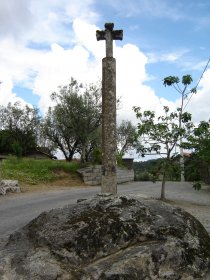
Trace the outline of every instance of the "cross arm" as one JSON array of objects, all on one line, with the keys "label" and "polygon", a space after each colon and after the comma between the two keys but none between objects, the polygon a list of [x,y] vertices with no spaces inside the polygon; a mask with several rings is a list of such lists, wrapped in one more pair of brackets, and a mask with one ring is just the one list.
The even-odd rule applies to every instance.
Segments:
[{"label": "cross arm", "polygon": [[122,40],[123,38],[123,30],[114,30],[112,33],[113,40]]},{"label": "cross arm", "polygon": [[107,39],[105,37],[105,31],[101,30],[103,31],[98,30],[97,29],[96,34],[97,41],[103,40]]},{"label": "cross arm", "polygon": [[[122,40],[123,38],[123,30],[115,30],[113,31],[112,32],[112,39],[115,40]],[[106,35],[105,37],[106,32],[103,30],[98,30],[97,29],[96,34],[97,41],[104,40],[106,40]]]}]

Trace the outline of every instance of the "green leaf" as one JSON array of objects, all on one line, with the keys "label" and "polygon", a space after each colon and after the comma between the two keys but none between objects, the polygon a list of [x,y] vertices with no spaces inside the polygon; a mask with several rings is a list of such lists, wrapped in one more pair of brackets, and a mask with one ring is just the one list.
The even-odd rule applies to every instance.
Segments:
[{"label": "green leaf", "polygon": [[191,89],[191,93],[192,93],[196,94],[197,92],[197,88],[195,87]]},{"label": "green leaf", "polygon": [[186,85],[184,86],[189,85],[191,84],[193,80],[191,76],[192,75],[185,75],[182,77],[182,81],[183,85]]},{"label": "green leaf", "polygon": [[170,86],[174,84],[175,83],[179,83],[179,78],[176,76],[169,76],[165,78],[164,77],[163,84],[165,86]]}]

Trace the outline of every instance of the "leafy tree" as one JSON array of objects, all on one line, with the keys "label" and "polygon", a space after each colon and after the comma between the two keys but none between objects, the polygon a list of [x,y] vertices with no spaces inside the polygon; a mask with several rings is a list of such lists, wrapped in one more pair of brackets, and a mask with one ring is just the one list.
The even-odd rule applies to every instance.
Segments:
[{"label": "leafy tree", "polygon": [[140,142],[136,128],[134,125],[132,125],[131,121],[125,120],[123,120],[117,127],[117,151],[118,155],[122,158],[125,154],[127,152],[130,150],[136,149],[139,147],[140,143]]},{"label": "leafy tree", "polygon": [[57,152],[57,145],[53,142],[47,137],[46,136],[44,132],[44,127],[45,121],[42,117],[40,124],[37,135],[37,146],[36,150],[41,152],[42,153],[47,155],[48,156],[52,156],[50,157],[56,159],[55,153]]},{"label": "leafy tree", "polygon": [[201,121],[199,125],[193,129],[193,134],[191,135],[187,138],[188,142],[187,147],[193,149],[195,154],[201,158],[203,160],[209,164],[210,164],[210,130],[209,123],[205,121]]},{"label": "leafy tree", "polygon": [[91,136],[101,124],[101,90],[99,86],[91,84],[85,87],[85,88],[72,78],[70,84],[59,88],[59,92],[55,92],[50,96],[55,103],[55,106],[49,109],[44,122],[43,131],[47,138],[55,144],[62,152],[66,159],[66,160],[71,161],[75,153],[81,153],[81,161],[85,162],[87,157],[87,152],[90,142]]},{"label": "leafy tree", "polygon": [[[175,112],[169,112],[169,108],[166,106],[164,106],[164,115],[156,118],[155,112],[151,111],[147,111],[141,112],[141,108],[137,107],[133,107],[139,122],[137,126],[139,136],[141,136],[142,144],[137,151],[143,156],[149,153],[149,154],[154,153],[159,155],[164,154],[165,156],[163,161],[161,161],[162,180],[161,199],[164,200],[165,198],[165,187],[167,172],[171,173],[171,168],[174,168],[174,163],[177,162],[175,150],[175,147],[180,145],[180,139],[185,138],[190,134],[193,127],[191,120],[191,114],[186,112],[181,114],[181,126],[179,125],[180,111],[178,108]],[[164,150],[164,152],[161,151]]]},{"label": "leafy tree", "polygon": [[0,109],[0,153],[10,153],[15,154],[19,156],[25,155],[29,150],[36,148],[37,144],[37,135],[39,127],[40,122],[40,118],[39,114],[38,109],[29,107],[28,105],[23,106],[18,102],[13,105],[10,102],[7,107],[1,106]]},{"label": "leafy tree", "polygon": [[209,177],[208,164],[203,160],[196,154],[195,153],[191,153],[185,160],[185,176],[187,181],[199,183],[199,182],[203,181],[207,183],[209,182]]},{"label": "leafy tree", "polygon": [[[97,128],[92,132],[88,135],[85,147],[85,151],[83,152],[85,156],[85,159],[82,161],[85,162],[91,162],[95,164],[101,164],[102,160],[102,130],[101,126]],[[82,142],[80,146],[79,144],[78,152],[83,151]]]},{"label": "leafy tree", "polygon": [[[173,86],[176,91],[181,94],[181,103],[179,109],[179,117],[178,119],[179,123],[179,127],[181,130],[182,122],[182,115],[184,112],[184,110],[187,105],[189,101],[188,97],[190,93],[191,95],[190,99],[193,94],[195,94],[197,90],[197,86],[193,88],[189,89],[189,87],[193,81],[191,75],[184,75],[183,77],[182,75],[182,79],[181,83],[179,77],[175,76],[169,76],[164,78],[163,82],[164,86]],[[183,151],[181,143],[182,142],[182,138],[180,138],[180,159],[181,181],[184,181],[184,164]],[[183,101],[187,100],[187,98],[188,100],[186,103]]]},{"label": "leafy tree", "polygon": [[[193,181],[197,181],[200,179],[202,179],[207,182],[209,181],[209,175],[210,155],[210,130],[209,123],[205,121],[201,121],[199,125],[198,126],[194,128],[193,133],[187,137],[186,142],[183,142],[183,146],[188,149],[191,149],[193,152],[189,160],[191,165],[193,165],[194,169],[194,172],[197,176],[197,180],[196,179]],[[198,187],[198,182],[196,184]]]},{"label": "leafy tree", "polygon": [[13,138],[12,133],[8,130],[3,129],[3,130],[0,131],[0,153],[6,154],[11,153],[13,152],[12,145],[14,141]]}]

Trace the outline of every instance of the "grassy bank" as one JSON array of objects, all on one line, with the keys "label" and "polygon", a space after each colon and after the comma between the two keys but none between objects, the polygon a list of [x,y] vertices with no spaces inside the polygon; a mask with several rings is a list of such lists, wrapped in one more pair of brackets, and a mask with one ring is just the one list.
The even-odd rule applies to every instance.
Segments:
[{"label": "grassy bank", "polygon": [[10,179],[17,180],[22,183],[34,185],[38,184],[49,183],[57,180],[75,178],[79,178],[76,172],[79,167],[80,166],[78,162],[70,162],[55,160],[45,159],[47,160],[41,160],[25,158],[20,159],[14,158],[4,159],[1,164],[0,169],[0,179]]}]

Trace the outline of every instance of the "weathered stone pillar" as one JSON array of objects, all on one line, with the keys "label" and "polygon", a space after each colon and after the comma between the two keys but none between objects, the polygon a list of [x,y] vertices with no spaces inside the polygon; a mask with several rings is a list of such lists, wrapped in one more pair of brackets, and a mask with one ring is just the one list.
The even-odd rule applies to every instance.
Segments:
[{"label": "weathered stone pillar", "polygon": [[105,57],[102,61],[102,122],[102,182],[101,193],[117,193],[117,186],[116,163],[116,62],[115,58],[111,57]]},{"label": "weathered stone pillar", "polygon": [[104,32],[97,30],[96,33],[97,40],[106,40],[106,57],[102,61],[102,180],[101,193],[117,193],[117,184],[116,161],[116,62],[114,57],[113,59],[113,40],[122,40],[123,36],[123,30],[113,30],[115,24],[111,23],[106,23]]}]

